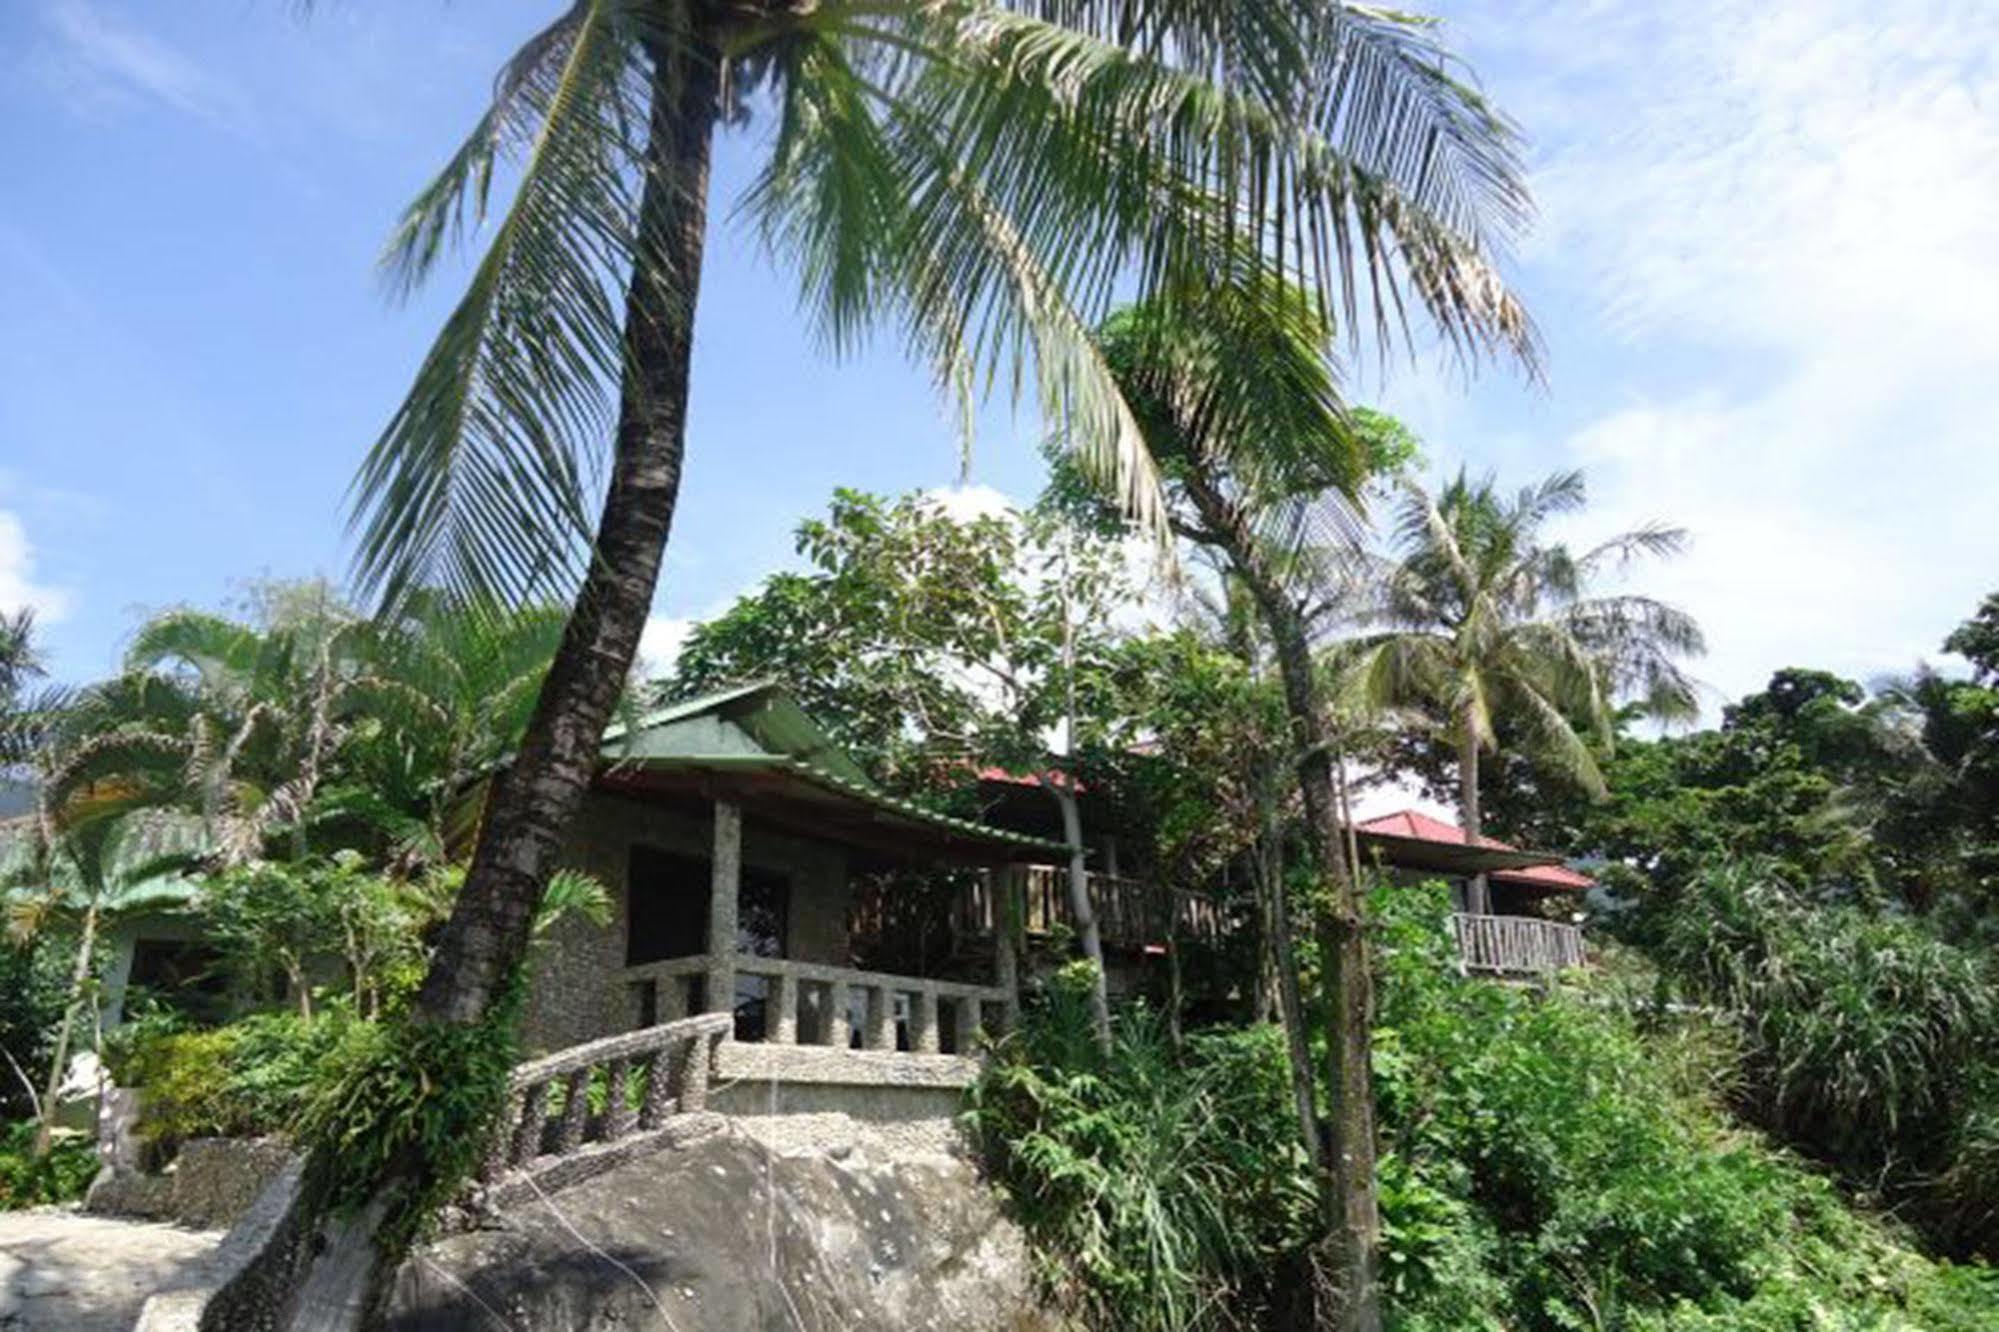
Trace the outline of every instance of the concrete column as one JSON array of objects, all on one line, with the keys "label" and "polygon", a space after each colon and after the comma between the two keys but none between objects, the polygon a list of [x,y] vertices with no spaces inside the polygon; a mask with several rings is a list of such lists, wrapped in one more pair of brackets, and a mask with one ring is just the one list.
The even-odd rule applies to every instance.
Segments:
[{"label": "concrete column", "polygon": [[917,1001],[912,1014],[912,1047],[916,1053],[935,1054],[940,1050],[939,1015],[938,995],[935,990],[926,987],[918,992]]},{"label": "concrete column", "polygon": [[894,1034],[894,991],[886,985],[867,986],[866,1027],[864,1037],[865,1047],[872,1050],[893,1050],[895,1045]]},{"label": "concrete column", "polygon": [[982,1001],[972,996],[960,996],[956,1006],[957,1054],[962,1056],[976,1053],[981,1021]]},{"label": "concrete column", "polygon": [[735,966],[741,862],[741,808],[732,802],[718,800],[714,802],[714,824],[708,939],[707,1011],[732,1014],[735,1003]]},{"label": "concrete column", "polygon": [[827,1045],[833,1048],[844,1050],[849,1048],[851,1043],[851,1028],[849,1012],[849,987],[845,981],[834,980],[827,985],[828,1009],[825,1027]]},{"label": "concrete column", "polygon": [[994,876],[996,899],[994,905],[995,922],[995,983],[1006,992],[1004,1022],[1008,1031],[1016,1030],[1018,1024],[1019,998],[1017,942],[1022,926],[1022,903],[1020,899],[1020,876],[1007,870]]},{"label": "concrete column", "polygon": [[773,979],[769,998],[770,1015],[767,1039],[773,1043],[789,1045],[797,1043],[799,994],[800,986],[796,975],[786,969]]}]

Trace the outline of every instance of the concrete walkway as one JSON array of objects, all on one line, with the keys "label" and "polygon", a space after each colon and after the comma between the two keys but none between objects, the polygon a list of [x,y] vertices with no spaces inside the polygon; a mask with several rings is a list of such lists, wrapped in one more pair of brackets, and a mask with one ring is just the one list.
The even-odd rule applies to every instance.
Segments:
[{"label": "concrete walkway", "polygon": [[120,1220],[83,1214],[70,1209],[52,1208],[0,1213],[0,1332],[128,1332],[146,1296],[199,1279],[225,1232],[189,1230],[165,1224]]}]

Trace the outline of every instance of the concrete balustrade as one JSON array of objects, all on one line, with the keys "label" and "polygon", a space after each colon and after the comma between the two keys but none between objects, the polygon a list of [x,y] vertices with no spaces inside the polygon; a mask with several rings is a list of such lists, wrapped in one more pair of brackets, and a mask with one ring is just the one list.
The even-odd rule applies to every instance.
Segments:
[{"label": "concrete balustrade", "polygon": [[[906,1006],[907,1050],[913,1054],[936,1054],[942,1050],[941,1007],[950,1000],[956,1015],[953,1031],[957,1053],[972,1053],[982,1031],[1010,1029],[1016,1019],[1016,1000],[1012,987],[896,975],[737,953],[726,968],[729,975],[762,978],[766,985],[763,1043],[786,1045],[820,1045],[841,1049],[853,1047],[857,1033],[861,1050],[894,1051],[898,1048],[898,1011]],[[701,1006],[713,1013],[722,1006],[713,990],[713,977],[724,970],[705,955],[627,967],[625,977],[633,987],[651,987],[655,1015],[669,1020],[686,1015],[692,1002],[693,978],[707,978]],[[799,1016],[809,987],[817,987],[827,996],[816,1040],[808,1039]]]}]

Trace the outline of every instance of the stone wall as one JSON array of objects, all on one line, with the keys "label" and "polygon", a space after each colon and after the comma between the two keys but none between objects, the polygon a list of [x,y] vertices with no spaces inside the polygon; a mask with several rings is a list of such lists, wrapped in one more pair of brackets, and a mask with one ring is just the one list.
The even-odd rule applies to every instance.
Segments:
[{"label": "stone wall", "polygon": [[[624,980],[628,865],[633,846],[646,845],[704,860],[712,854],[712,822],[705,813],[602,793],[592,793],[571,834],[564,862],[593,874],[611,889],[613,920],[601,928],[577,917],[562,921],[539,944],[530,965],[532,979],[523,1030],[524,1049],[530,1054],[554,1050],[631,1028],[638,1012]],[[848,964],[847,918],[850,892],[845,851],[835,844],[793,836],[759,824],[752,809],[745,809],[742,856],[746,866],[786,875],[791,883],[786,952],[793,959],[837,965]],[[705,898],[710,885],[704,880],[679,889]]]},{"label": "stone wall", "polygon": [[95,1213],[168,1221],[199,1229],[220,1229],[235,1225],[263,1192],[295,1159],[288,1144],[278,1139],[203,1138],[186,1141],[166,1168],[154,1173],[142,1172],[130,1162],[111,1157],[86,1196],[85,1209]]}]

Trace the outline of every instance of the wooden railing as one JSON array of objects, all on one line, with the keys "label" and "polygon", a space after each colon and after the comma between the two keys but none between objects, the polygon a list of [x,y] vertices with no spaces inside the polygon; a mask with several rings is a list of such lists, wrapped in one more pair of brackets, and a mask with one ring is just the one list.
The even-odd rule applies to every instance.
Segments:
[{"label": "wooden railing", "polygon": [[[1102,941],[1114,947],[1133,949],[1165,944],[1174,935],[1208,941],[1219,938],[1226,924],[1216,902],[1204,894],[1178,889],[1167,889],[1145,880],[1092,872],[1086,878]],[[1044,936],[1058,927],[1074,929],[1074,913],[1070,907],[1068,869],[1056,866],[1014,866],[979,880],[957,899],[955,926],[962,935],[991,936],[1001,875],[1017,887],[1025,930],[1030,936]]]},{"label": "wooden railing", "polygon": [[704,1110],[714,1046],[728,1034],[731,1019],[725,1013],[681,1019],[590,1042],[518,1066],[510,1077],[507,1103],[480,1175],[488,1185],[513,1172],[534,1170],[544,1160],[569,1156],[588,1144],[610,1143],[662,1127],[670,1116]]},{"label": "wooden railing", "polygon": [[1585,958],[1581,932],[1576,926],[1529,917],[1453,913],[1452,924],[1462,964],[1467,971],[1509,975],[1542,975],[1584,965]]},{"label": "wooden railing", "polygon": [[[944,1052],[947,1004],[952,1052],[969,1055],[976,1047],[980,1033],[1010,1030],[1017,1020],[1016,997],[1012,988],[906,976],[744,954],[729,960],[735,975],[761,977],[766,983],[762,1040],[777,1044],[894,1051],[906,1044],[909,1053],[932,1054]],[[695,1004],[693,978],[712,973],[711,959],[700,956],[628,967],[625,976],[632,985],[653,985],[658,1015],[675,1018]],[[734,994],[727,997],[728,1009],[718,1013],[717,996],[702,994],[699,1004],[716,1017],[729,1017],[733,1031]],[[817,1019],[809,1027],[800,1021],[802,1010]]]}]

